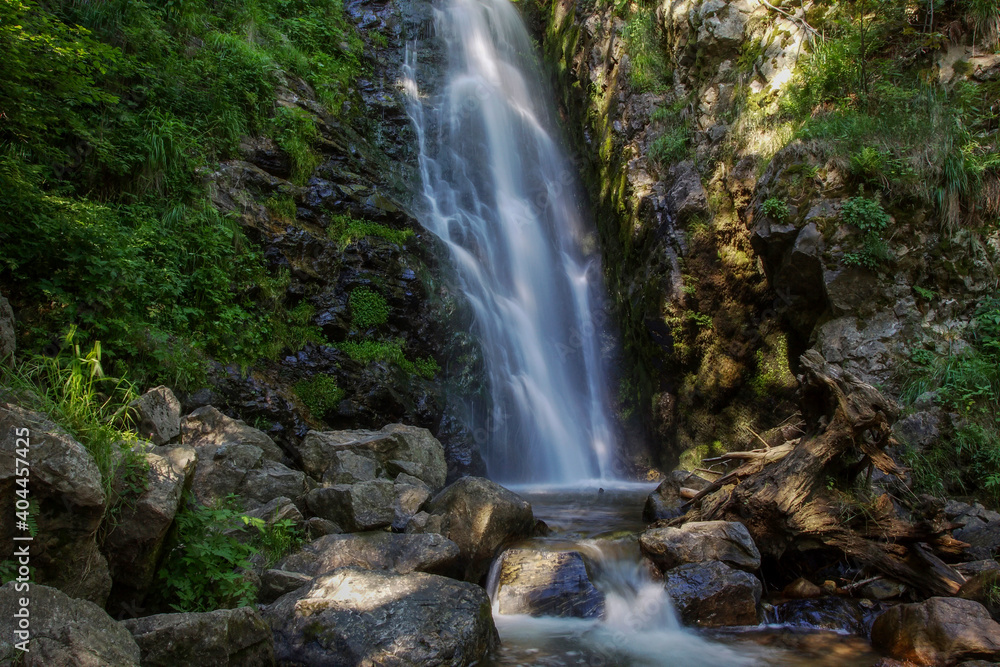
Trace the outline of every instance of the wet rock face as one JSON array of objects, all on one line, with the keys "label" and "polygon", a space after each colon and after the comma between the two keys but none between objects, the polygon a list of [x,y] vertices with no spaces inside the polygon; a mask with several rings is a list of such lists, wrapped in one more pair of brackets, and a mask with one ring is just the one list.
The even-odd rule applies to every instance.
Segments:
[{"label": "wet rock face", "polygon": [[487,479],[466,476],[446,488],[431,500],[421,521],[414,520],[407,526],[407,532],[434,532],[442,534],[459,545],[461,565],[455,574],[466,581],[479,582],[486,574],[492,561],[502,547],[532,534],[535,523],[530,504],[512,492]]},{"label": "wet rock face", "polygon": [[753,575],[733,568],[719,561],[711,560],[703,562],[685,564],[666,572],[664,585],[682,620],[686,624],[707,627],[754,625],[758,624],[758,609],[762,588],[760,581]]},{"label": "wet rock face", "polygon": [[35,569],[34,580],[58,588],[72,596],[104,604],[110,592],[111,582],[106,558],[99,552],[95,537],[107,507],[107,499],[102,485],[100,472],[92,457],[81,444],[45,416],[10,404],[0,404],[0,509],[4,517],[0,525],[0,559],[10,559],[14,551],[14,524],[17,483],[18,450],[23,448],[25,429],[29,432],[30,490],[31,500],[38,503],[37,525],[39,533],[31,545],[31,566]]},{"label": "wet rock face", "polygon": [[269,667],[275,665],[272,634],[268,625],[255,608],[244,607],[237,609],[225,609],[202,613],[183,613],[155,615],[123,621],[123,625],[133,636],[141,651],[141,664],[145,667],[237,667],[250,666]]},{"label": "wet rock face", "polygon": [[942,665],[953,664],[964,659],[1000,660],[1000,625],[991,619],[985,607],[971,600],[936,597],[921,603],[900,605],[890,609],[876,619],[871,634],[873,646],[896,658],[913,662],[920,665]]},{"label": "wet rock face", "polygon": [[513,549],[504,553],[499,576],[496,603],[501,614],[528,614],[534,616],[551,616],[588,618],[602,616],[604,609],[604,596],[594,586],[589,578],[582,555],[577,552],[552,552],[521,549]]},{"label": "wet rock face", "polygon": [[639,541],[642,552],[665,571],[687,563],[698,563],[706,561],[720,561],[737,568],[752,571],[760,568],[761,556],[744,524],[722,521],[690,522],[678,528],[651,528],[642,534]]},{"label": "wet rock face", "polygon": [[407,665],[426,667],[446,666],[463,667],[483,660],[498,641],[488,598],[481,587],[425,573],[398,574],[343,568],[317,578],[309,585],[287,594],[262,611],[273,629],[277,662],[283,665],[329,665],[336,667]]},{"label": "wet rock face", "polygon": [[[15,582],[0,586],[0,664],[20,664],[25,667],[140,667],[140,648],[126,628],[112,619],[102,608],[89,601],[71,598],[60,590],[32,582],[29,594],[15,590]],[[30,596],[30,640],[28,653],[24,654],[14,648],[15,614],[20,608],[20,598]],[[20,662],[12,662],[19,656]]]}]

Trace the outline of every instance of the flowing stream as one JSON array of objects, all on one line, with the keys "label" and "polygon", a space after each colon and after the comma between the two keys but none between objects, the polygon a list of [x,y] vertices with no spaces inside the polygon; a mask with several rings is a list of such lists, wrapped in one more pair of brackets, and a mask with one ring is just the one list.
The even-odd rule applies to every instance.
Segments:
[{"label": "flowing stream", "polygon": [[600,340],[604,296],[598,259],[583,252],[588,230],[580,213],[575,169],[560,150],[548,91],[542,83],[532,43],[517,11],[508,0],[447,0],[447,6],[436,14],[435,31],[445,45],[447,64],[441,90],[426,92],[417,88],[417,42],[408,46],[405,75],[411,116],[419,141],[419,164],[428,211],[421,223],[446,243],[475,314],[486,364],[493,407],[487,423],[488,440],[483,448],[490,476],[500,482],[568,482],[609,477],[615,447]]}]

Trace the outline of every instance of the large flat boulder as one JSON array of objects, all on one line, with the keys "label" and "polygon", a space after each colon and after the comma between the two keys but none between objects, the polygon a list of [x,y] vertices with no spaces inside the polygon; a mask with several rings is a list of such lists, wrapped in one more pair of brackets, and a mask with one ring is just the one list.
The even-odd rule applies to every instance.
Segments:
[{"label": "large flat boulder", "polygon": [[899,605],[889,609],[875,620],[871,632],[872,646],[896,658],[921,665],[947,665],[968,659],[1000,660],[1000,625],[992,619],[984,606],[974,601],[957,598],[935,597],[920,603]]},{"label": "large flat boulder", "polygon": [[14,534],[25,534],[15,526],[16,490],[24,488],[17,483],[18,450],[23,449],[24,437],[27,432],[30,500],[37,504],[37,533],[31,545],[31,564],[35,569],[35,581],[58,588],[71,596],[91,600],[103,606],[112,587],[107,561],[98,548],[95,537],[106,511],[107,503],[100,472],[93,458],[83,445],[44,415],[10,404],[0,404],[0,560],[11,559],[15,549]]},{"label": "large flat boulder", "polygon": [[182,613],[162,614],[127,620],[122,623],[132,635],[141,651],[141,667],[266,667],[275,665],[272,634],[269,626],[255,608],[243,607],[236,609],[225,609],[202,613]]},{"label": "large flat boulder", "polygon": [[758,624],[758,608],[762,591],[761,582],[752,574],[731,567],[719,561],[708,561],[696,563],[687,563],[666,572],[664,584],[684,624],[708,627],[754,625]]},{"label": "large flat boulder", "polygon": [[760,568],[761,556],[745,526],[737,522],[716,521],[688,522],[679,528],[669,527],[651,528],[640,536],[641,551],[665,571],[686,563],[697,563],[711,560],[720,561],[741,569],[752,571]]},{"label": "large flat boulder", "polygon": [[511,549],[503,553],[496,593],[496,603],[500,614],[527,614],[533,616],[550,616],[588,618],[602,616],[604,609],[604,595],[596,589],[590,579],[581,553],[570,551],[564,552]]},{"label": "large flat boulder", "polygon": [[[14,581],[0,587],[0,665],[18,664],[22,667],[140,667],[140,649],[127,629],[115,621],[99,606],[86,600],[74,599],[57,589],[38,584],[31,584],[28,591],[17,591]],[[27,653],[22,653],[14,645],[22,639],[17,636],[16,614],[21,611],[20,598],[29,599],[30,636]]]},{"label": "large flat boulder", "polygon": [[343,568],[318,577],[310,584],[285,595],[262,610],[274,631],[276,659],[283,666],[326,665],[332,667],[378,666],[461,667],[482,662],[499,641],[490,610],[490,602],[484,590],[475,585],[425,573],[398,574],[351,568]]},{"label": "large flat boulder", "polygon": [[106,555],[113,580],[112,600],[136,606],[141,605],[155,578],[156,570],[166,537],[179,507],[184,490],[194,471],[197,457],[194,449],[187,446],[153,448],[142,455],[148,467],[146,474],[146,489],[133,502],[123,503],[121,512],[103,541],[102,550]]},{"label": "large flat boulder", "polygon": [[467,581],[478,582],[485,576],[494,557],[506,546],[530,536],[534,529],[534,519],[530,504],[516,494],[485,478],[464,477],[449,486],[432,499],[426,509],[427,514],[419,524],[413,520],[407,528],[407,532],[436,532],[444,535],[459,546],[461,565],[455,574]]},{"label": "large flat boulder", "polygon": [[315,576],[338,568],[351,566],[374,570],[389,570],[402,574],[416,571],[431,572],[444,572],[452,569],[459,556],[459,547],[452,541],[439,534],[398,534],[383,532],[366,532],[323,536],[283,559],[276,565],[277,569]]}]

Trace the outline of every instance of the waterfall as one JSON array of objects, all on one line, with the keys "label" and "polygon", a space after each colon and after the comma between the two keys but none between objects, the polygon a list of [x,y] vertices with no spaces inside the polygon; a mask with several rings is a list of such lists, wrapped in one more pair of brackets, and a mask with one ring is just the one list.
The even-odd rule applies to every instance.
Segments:
[{"label": "waterfall", "polygon": [[612,476],[611,464],[616,444],[607,394],[608,384],[600,343],[604,298],[599,260],[583,251],[589,231],[579,208],[576,170],[560,148],[549,91],[543,84],[533,46],[517,11],[508,0],[445,0],[446,8],[435,13],[436,36],[444,43],[447,62],[440,90],[420,91],[417,82],[417,42],[408,43],[404,76],[410,114],[419,144],[419,166],[427,209],[420,222],[446,244],[474,313],[486,364],[493,410],[486,422],[487,441],[483,448],[490,476],[501,481],[565,483]]}]

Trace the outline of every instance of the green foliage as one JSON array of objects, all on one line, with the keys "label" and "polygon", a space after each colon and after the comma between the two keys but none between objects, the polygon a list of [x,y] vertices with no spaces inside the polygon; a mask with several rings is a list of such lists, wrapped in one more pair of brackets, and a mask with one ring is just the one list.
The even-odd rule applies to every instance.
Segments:
[{"label": "green foliage", "polygon": [[650,146],[648,156],[654,162],[665,167],[682,160],[687,156],[690,132],[686,124],[672,128],[655,139]]},{"label": "green foliage", "polygon": [[864,232],[862,249],[858,252],[846,253],[844,259],[845,263],[849,265],[863,266],[872,270],[893,259],[893,255],[882,235],[888,225],[890,218],[878,201],[862,197],[855,197],[845,202],[842,211],[842,218],[845,223],[852,225]]},{"label": "green foliage", "polygon": [[364,340],[359,342],[351,341],[341,343],[337,346],[352,359],[363,363],[378,362],[387,362],[396,365],[407,374],[420,376],[431,380],[440,370],[439,364],[431,357],[422,358],[412,361],[407,358],[401,341],[384,341]]},{"label": "green foliage", "polygon": [[935,298],[936,294],[934,291],[920,286],[914,285],[913,289],[916,294],[923,299],[928,300]]},{"label": "green foliage", "polygon": [[763,213],[777,221],[782,222],[786,220],[789,214],[789,208],[785,200],[774,197],[770,197],[762,203],[762,209]]},{"label": "green foliage", "polygon": [[244,523],[256,530],[251,540],[251,544],[263,554],[265,559],[264,567],[269,568],[304,543],[305,538],[292,519],[282,519],[269,522],[259,518],[242,516]]},{"label": "green foliage", "polygon": [[639,92],[661,92],[669,84],[671,73],[665,54],[660,43],[660,30],[651,7],[640,6],[626,22],[623,32],[626,50],[630,59],[629,80],[633,87]]},{"label": "green foliage", "polygon": [[327,231],[329,238],[338,242],[342,249],[361,238],[372,237],[380,238],[397,245],[402,246],[413,237],[414,233],[409,229],[399,230],[391,228],[379,223],[355,218],[347,214],[332,215]]},{"label": "green foliage", "polygon": [[[973,345],[960,353],[937,356],[926,353],[916,357],[904,390],[904,399],[912,400],[928,391],[935,391],[940,406],[960,417],[953,433],[919,454],[918,464],[925,463],[925,489],[987,496],[994,501],[1000,500],[1000,408],[1000,299],[992,296],[983,299],[976,307]],[[932,475],[935,466],[952,473],[946,478]]]},{"label": "green foliage", "polygon": [[95,343],[89,351],[84,352],[75,338],[75,329],[71,328],[63,339],[61,348],[55,356],[47,357],[38,356],[17,363],[12,367],[0,366],[0,384],[10,389],[24,407],[44,413],[83,445],[92,456],[100,472],[105,493],[111,494],[115,473],[120,465],[137,465],[133,451],[138,437],[128,429],[129,421],[128,404],[136,397],[133,388],[128,382],[106,376],[102,364],[101,343]]},{"label": "green foliage", "polygon": [[279,146],[290,155],[292,163],[292,181],[302,185],[320,163],[320,157],[311,147],[319,135],[313,116],[302,108],[279,106],[272,120],[273,127],[272,133]]},{"label": "green foliage", "polygon": [[157,594],[165,604],[179,612],[199,612],[252,604],[256,595],[256,588],[243,572],[251,568],[250,558],[258,551],[253,545],[239,540],[235,535],[245,531],[247,520],[237,508],[237,497],[231,496],[212,507],[197,506],[187,500],[175,518],[175,532],[165,555],[158,576],[162,584]]},{"label": "green foliage", "polygon": [[349,299],[352,324],[361,329],[368,329],[386,323],[391,309],[384,297],[367,287],[358,287],[351,291]]},{"label": "green foliage", "polygon": [[294,388],[296,394],[308,408],[311,414],[321,420],[327,412],[336,407],[345,396],[344,390],[338,387],[334,377],[327,375],[317,375],[309,380],[303,380],[297,383]]},{"label": "green foliage", "polygon": [[[317,133],[311,115],[299,108],[274,110],[279,71],[303,77],[336,114],[354,90],[350,83],[360,72],[361,42],[344,16],[340,0],[248,0],[239,2],[114,0],[100,2],[40,3],[30,1],[0,3],[0,99],[5,101],[0,121],[0,279],[25,321],[21,349],[41,349],[56,334],[76,324],[81,340],[101,340],[120,356],[106,360],[129,367],[133,378],[181,387],[204,383],[204,356],[243,366],[314,336],[300,323],[305,313],[285,311],[281,296],[260,301],[272,280],[262,255],[243,235],[236,220],[217,213],[199,174],[235,152],[241,136],[271,132],[292,157],[296,178],[302,180],[318,160],[310,147]],[[278,197],[268,208],[294,218],[294,202]]]}]

